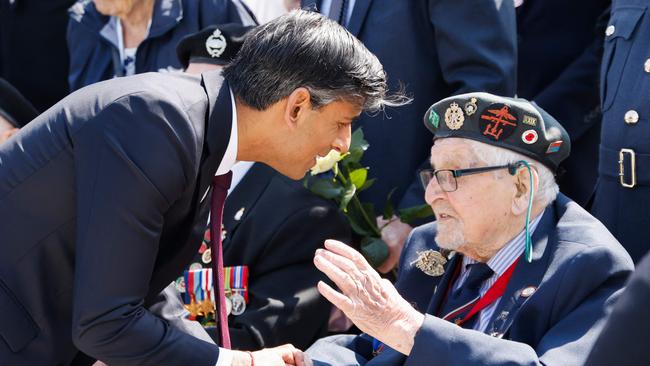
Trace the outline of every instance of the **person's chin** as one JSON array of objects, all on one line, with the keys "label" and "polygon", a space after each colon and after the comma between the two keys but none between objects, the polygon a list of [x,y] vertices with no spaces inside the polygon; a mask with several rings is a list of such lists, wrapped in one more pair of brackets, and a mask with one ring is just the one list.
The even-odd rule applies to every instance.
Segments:
[{"label": "person's chin", "polygon": [[452,250],[456,250],[464,244],[465,240],[463,234],[452,228],[439,228],[435,238],[436,244],[442,249]]}]

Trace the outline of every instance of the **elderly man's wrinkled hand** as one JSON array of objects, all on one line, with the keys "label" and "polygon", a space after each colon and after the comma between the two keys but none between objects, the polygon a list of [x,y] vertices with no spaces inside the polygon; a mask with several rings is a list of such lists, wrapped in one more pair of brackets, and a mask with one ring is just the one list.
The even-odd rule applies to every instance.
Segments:
[{"label": "elderly man's wrinkled hand", "polygon": [[321,294],[346,314],[358,328],[398,351],[408,355],[412,347],[415,334],[422,324],[424,316],[418,312],[404,299],[400,295],[390,281],[383,279],[372,268],[360,253],[343,243],[333,240],[325,241],[325,249],[320,249],[316,251],[314,262],[317,268],[324,273],[334,282],[341,292],[337,291],[322,281],[317,285]]}]

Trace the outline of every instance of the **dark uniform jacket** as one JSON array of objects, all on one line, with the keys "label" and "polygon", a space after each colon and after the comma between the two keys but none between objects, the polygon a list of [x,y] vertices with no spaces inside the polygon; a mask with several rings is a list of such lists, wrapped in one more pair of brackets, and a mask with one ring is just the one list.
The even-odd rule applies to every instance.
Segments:
[{"label": "dark uniform jacket", "polygon": [[[650,0],[613,0],[611,14],[605,34],[604,51],[601,70],[601,98],[603,114],[599,161],[599,171],[598,184],[592,208],[593,214],[603,222],[629,252],[635,262],[640,260],[650,247],[648,240],[650,236],[650,216],[647,211],[650,200],[650,50]],[[632,188],[633,178],[637,179]],[[618,176],[623,168],[623,176]]]},{"label": "dark uniform jacket", "polygon": [[[258,163],[253,165],[229,196],[224,209],[224,266],[245,266],[249,267],[248,292],[249,301],[243,314],[228,316],[232,346],[236,349],[254,350],[289,343],[303,350],[319,338],[326,335],[331,306],[329,302],[320,295],[316,287],[318,281],[327,279],[313,264],[314,251],[323,245],[324,240],[332,238],[349,243],[350,237],[349,226],[333,202],[314,195],[299,182],[288,179],[264,164]],[[203,262],[202,256],[197,256],[194,262],[210,269],[210,264]],[[213,339],[217,339],[215,328],[207,328]]]},{"label": "dark uniform jacket", "polygon": [[[428,167],[431,143],[431,136],[422,123],[423,115],[432,103],[454,94],[481,91],[507,96],[515,95],[516,80],[516,27],[513,1],[410,0],[406,1],[370,0],[356,0],[347,29],[364,43],[366,47],[378,57],[387,73],[389,88],[394,91],[400,89],[400,83],[405,86],[405,92],[414,99],[411,104],[374,115],[363,114],[356,123],[363,128],[370,147],[365,153],[363,163],[371,167],[370,175],[379,179],[369,189],[361,193],[362,200],[372,202],[378,211],[382,209],[391,189],[398,188],[391,197],[405,207],[423,204],[424,193],[416,171],[424,164]],[[302,0],[303,6],[320,5],[319,0]]]},{"label": "dark uniform jacket", "polygon": [[0,308],[0,365],[67,365],[79,350],[110,365],[169,365],[216,364],[218,348],[172,328],[164,321],[145,310],[146,304],[177,276],[197,251],[207,218],[209,196],[201,200],[224,154],[230,134],[232,114],[229,89],[218,72],[204,74],[203,79],[182,75],[149,73],[99,83],[72,94],[38,117],[0,148]]},{"label": "dark uniform jacket", "polygon": [[[236,22],[248,25],[254,24],[254,20],[239,0],[156,0],[148,36],[138,47],[135,59],[135,72],[140,73],[152,71],[179,71],[183,68],[177,58],[176,45],[182,37],[200,30],[210,25]],[[120,59],[118,44],[113,25],[109,21],[110,17],[100,14],[92,1],[80,0],[71,8],[67,36],[70,58],[69,80],[70,89],[75,90],[95,82],[125,75]]]},{"label": "dark uniform jacket", "polygon": [[[428,224],[415,229],[405,247],[401,261],[399,278],[396,286],[401,295],[418,309],[426,313],[424,322],[417,334],[409,358],[389,348],[373,358],[369,336],[338,336],[322,339],[307,351],[315,359],[335,365],[432,365],[528,365],[582,365],[603,327],[607,307],[618,298],[633,267],[632,262],[621,246],[601,224],[574,202],[560,194],[555,202],[547,207],[533,235],[533,258],[531,263],[520,259],[488,325],[486,333],[464,328],[436,317],[458,262],[463,260],[461,255],[454,256],[445,266],[446,272],[440,277],[428,276],[414,265],[420,251],[437,248],[435,244],[436,223]],[[521,291],[532,286],[535,292]]]}]

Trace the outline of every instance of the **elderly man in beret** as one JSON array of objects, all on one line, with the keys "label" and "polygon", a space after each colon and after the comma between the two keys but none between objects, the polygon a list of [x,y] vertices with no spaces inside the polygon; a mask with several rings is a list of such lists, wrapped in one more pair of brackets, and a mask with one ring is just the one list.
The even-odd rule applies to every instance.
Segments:
[{"label": "elderly man in beret", "polygon": [[445,99],[430,107],[424,122],[434,135],[431,160],[432,168],[420,173],[426,189],[425,197],[435,213],[437,221],[418,228],[410,235],[401,258],[399,277],[395,287],[378,276],[357,252],[339,242],[327,241],[324,249],[317,251],[314,261],[317,267],[333,280],[339,291],[323,283],[318,284],[321,293],[344,312],[365,333],[359,336],[336,336],[320,340],[307,351],[314,362],[337,365],[582,365],[603,326],[608,307],[617,299],[633,266],[627,253],[605,227],[577,204],[558,192],[553,172],[570,151],[569,136],[557,121],[537,106],[524,100],[499,97],[483,93],[471,93]]}]

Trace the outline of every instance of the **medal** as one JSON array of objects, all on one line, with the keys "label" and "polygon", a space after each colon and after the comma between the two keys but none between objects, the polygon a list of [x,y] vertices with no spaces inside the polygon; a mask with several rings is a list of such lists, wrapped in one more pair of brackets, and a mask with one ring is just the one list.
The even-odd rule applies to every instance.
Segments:
[{"label": "medal", "polygon": [[212,249],[208,248],[203,253],[201,258],[203,263],[208,264],[210,263],[212,259],[211,256],[211,250]]},{"label": "medal", "polygon": [[246,308],[246,303],[244,297],[238,292],[234,292],[230,298],[230,300],[232,308],[232,314],[236,316],[243,314]]},{"label": "medal", "polygon": [[439,252],[431,249],[424,251],[418,251],[417,253],[418,257],[415,261],[411,262],[411,265],[415,264],[416,267],[421,270],[426,274],[430,276],[436,277],[442,275],[444,272],[444,266],[447,262],[447,259]]},{"label": "medal", "polygon": [[231,301],[230,298],[226,297],[225,299],[226,309],[226,315],[229,316],[232,312],[232,310],[233,306]]},{"label": "medal", "polygon": [[465,113],[469,116],[473,115],[477,110],[477,98],[472,97],[469,102],[466,103],[464,107],[465,111]]}]

